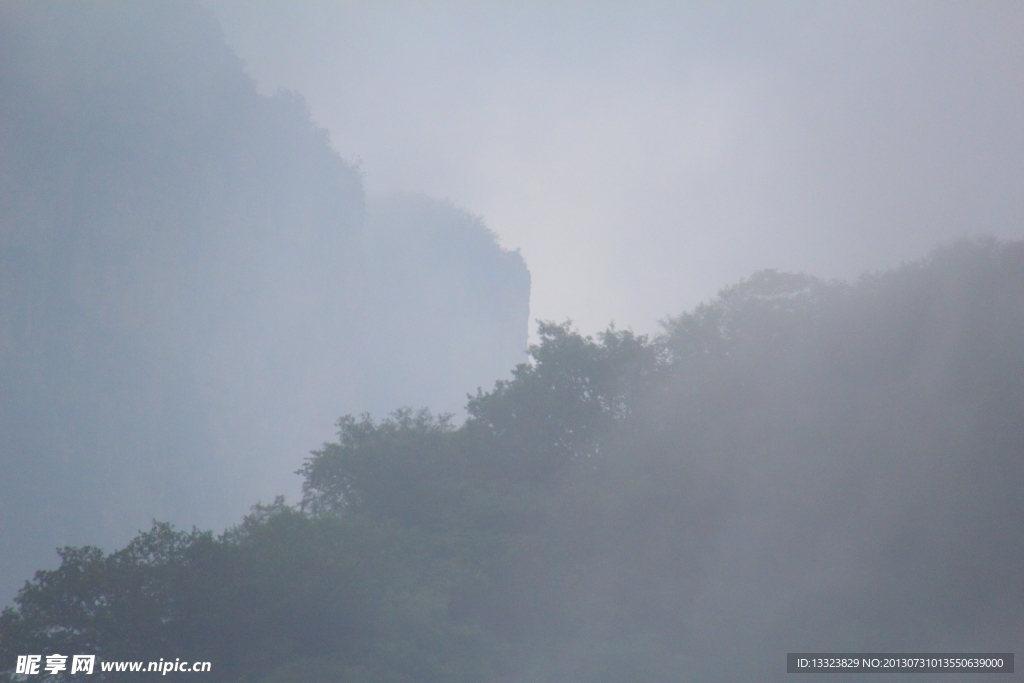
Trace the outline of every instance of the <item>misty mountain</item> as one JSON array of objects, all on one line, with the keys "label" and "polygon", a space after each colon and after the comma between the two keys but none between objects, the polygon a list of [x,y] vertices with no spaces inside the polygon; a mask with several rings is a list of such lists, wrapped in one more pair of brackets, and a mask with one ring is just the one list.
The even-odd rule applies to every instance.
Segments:
[{"label": "misty mountain", "polygon": [[480,220],[447,203],[409,196],[366,203],[358,166],[340,158],[298,94],[261,96],[206,11],[186,2],[134,3],[3,2],[0,6],[0,368],[0,594],[9,594],[30,568],[48,562],[56,545],[122,543],[156,516],[182,524],[224,527],[254,501],[281,491],[306,452],[331,434],[333,421],[342,413],[420,402],[456,411],[469,390],[489,385],[524,357],[530,278],[521,256],[502,249]]},{"label": "misty mountain", "polygon": [[[487,387],[525,357],[530,279],[520,254],[496,248],[496,238],[479,218],[445,202],[414,195],[398,195],[368,202],[363,243],[365,259],[363,334],[373,342],[361,348],[360,362],[373,370],[365,380],[363,396],[401,396],[407,405],[431,405],[444,410],[461,409],[465,396],[483,384]],[[458,403],[436,404],[433,396],[460,397]],[[482,368],[491,372],[493,380],[484,382]]]},{"label": "misty mountain", "polygon": [[469,402],[462,426],[425,411],[399,410],[383,421],[349,415],[340,421],[338,439],[313,452],[302,467],[302,504],[263,506],[225,534],[179,532],[159,523],[116,553],[67,547],[59,570],[39,573],[0,619],[0,656],[9,668],[16,653],[94,652],[103,660],[175,658],[213,661],[213,680],[281,682],[326,678],[342,681],[689,681],[786,680],[785,652],[1012,652],[1022,631],[1024,402],[1024,244],[982,240],[941,246],[926,259],[846,283],[775,271],[758,272],[691,311],[668,319],[657,339],[613,328],[589,338],[566,324],[543,323],[528,362]]}]

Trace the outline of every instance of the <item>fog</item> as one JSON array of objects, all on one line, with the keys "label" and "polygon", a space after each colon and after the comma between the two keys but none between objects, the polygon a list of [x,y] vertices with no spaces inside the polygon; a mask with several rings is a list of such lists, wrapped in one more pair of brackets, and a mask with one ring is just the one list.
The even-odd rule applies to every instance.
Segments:
[{"label": "fog", "polygon": [[0,0],[0,605],[0,683],[24,681],[14,662],[27,653],[95,654],[102,660],[212,661],[211,683],[586,682],[783,679],[786,651],[1011,652],[1024,634],[1024,502],[1024,87],[1024,8],[1008,3],[409,3]]},{"label": "fog", "polygon": [[521,248],[533,276],[531,316],[541,319],[574,319],[584,330],[598,330],[611,321],[655,332],[657,320],[712,296],[722,286],[766,266],[843,278],[917,258],[939,241],[962,233],[1020,237],[1024,179],[1024,93],[1019,86],[1024,67],[1024,10],[1012,2],[786,3],[784,7],[754,3],[260,3],[207,1],[224,26],[225,35],[265,93],[284,87],[301,91],[342,156],[360,159],[370,195],[403,190],[450,198],[484,216],[506,246]]},{"label": "fog", "polygon": [[[366,201],[360,169],[336,155],[297,93],[261,97],[209,15],[191,3],[40,3],[0,4],[0,288],[0,392],[0,458],[6,473],[0,484],[0,594],[9,595],[36,568],[57,560],[52,549],[65,545],[119,546],[155,518],[186,526],[226,528],[258,501],[299,494],[298,467],[307,453],[335,435],[338,416],[366,411],[381,415],[407,404],[460,414],[468,394],[492,385],[526,357],[530,274],[520,254],[500,248],[483,219],[449,202],[408,193]],[[61,505],[30,504],[52,497]]]}]

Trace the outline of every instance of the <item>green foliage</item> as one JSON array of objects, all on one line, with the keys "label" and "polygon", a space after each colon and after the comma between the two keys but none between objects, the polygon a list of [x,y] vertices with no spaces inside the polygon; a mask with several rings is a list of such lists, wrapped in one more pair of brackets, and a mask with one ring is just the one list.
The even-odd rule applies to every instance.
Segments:
[{"label": "green foliage", "polygon": [[763,270],[737,284],[722,290],[714,301],[700,304],[691,312],[664,320],[664,341],[674,364],[681,365],[703,356],[730,356],[742,351],[764,354],[799,341],[799,336],[810,334],[815,326],[847,292],[847,285],[835,282],[829,283],[805,274],[783,273],[773,270]]},{"label": "green foliage", "polygon": [[690,313],[665,321],[665,333],[654,340],[612,328],[592,339],[563,324],[542,323],[539,342],[509,379],[470,399],[468,421],[456,428],[447,416],[401,409],[379,423],[367,416],[339,420],[339,439],[314,452],[303,466],[304,500],[297,510],[279,502],[262,507],[221,537],[157,526],[111,556],[93,548],[63,549],[60,569],[38,573],[0,620],[0,654],[81,650],[119,658],[191,657],[214,661],[214,679],[280,683],[318,679],[360,682],[409,681],[777,680],[778,653],[797,647],[813,650],[1011,649],[1021,625],[1024,537],[1015,522],[1024,515],[1019,493],[1024,463],[1024,246],[983,241],[950,244],[924,261],[845,285],[765,270]]},{"label": "green foliage", "polygon": [[543,480],[568,462],[598,454],[603,433],[612,425],[626,420],[631,413],[635,398],[644,393],[656,379],[663,366],[659,348],[643,336],[611,327],[595,339],[583,336],[567,323],[540,322],[538,330],[541,342],[528,348],[531,361],[515,367],[512,380],[499,381],[490,393],[479,393],[468,402],[468,430],[482,432],[505,456],[518,462],[521,475],[532,481]]},{"label": "green foliage", "polygon": [[0,641],[3,645],[5,660],[15,653],[38,652],[43,647],[52,652],[94,653],[109,659],[130,658],[147,653],[164,653],[171,643],[164,621],[175,610],[175,588],[180,587],[180,572],[186,572],[214,543],[209,533],[175,531],[165,524],[155,524],[150,531],[137,537],[122,550],[109,555],[96,548],[64,548],[58,551],[63,562],[57,570],[37,572],[34,581],[27,583],[18,596],[19,610],[7,609],[0,618]]},{"label": "green foliage", "polygon": [[[279,502],[256,509],[243,523],[216,539],[209,532],[179,532],[162,523],[135,538],[125,549],[108,555],[95,548],[63,548],[60,568],[41,572],[17,595],[17,609],[7,608],[0,619],[0,656],[5,663],[24,653],[90,653],[102,660],[154,661],[160,658],[213,662],[211,680],[254,680],[268,674],[301,661],[322,661],[359,679],[359,670],[395,669],[393,680],[415,675],[420,680],[458,680],[474,662],[474,633],[447,623],[445,598],[428,570],[435,567],[428,550],[410,534],[392,526],[330,516],[310,517]],[[120,677],[145,680],[147,674],[125,673]],[[456,652],[461,658],[453,664],[445,654]]]},{"label": "green foliage", "polygon": [[356,510],[383,517],[395,517],[408,523],[427,511],[436,511],[447,507],[447,503],[455,495],[452,469],[458,465],[453,459],[453,429],[450,415],[433,416],[428,410],[399,409],[389,418],[377,424],[367,413],[357,419],[348,415],[338,420],[339,440],[315,451],[298,472],[303,476],[304,507],[316,515]]}]

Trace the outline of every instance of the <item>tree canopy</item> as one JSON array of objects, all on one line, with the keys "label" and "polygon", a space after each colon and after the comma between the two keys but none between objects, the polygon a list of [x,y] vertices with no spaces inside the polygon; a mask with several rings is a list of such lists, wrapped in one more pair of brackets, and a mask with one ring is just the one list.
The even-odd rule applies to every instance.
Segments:
[{"label": "tree canopy", "polygon": [[283,682],[326,677],[341,681],[575,681],[782,680],[781,655],[788,651],[1012,651],[1024,608],[1021,486],[1024,462],[1024,244],[980,240],[947,244],[924,260],[845,284],[771,271],[758,273],[690,312],[666,320],[663,334],[650,338],[613,327],[591,338],[566,323],[543,323],[528,359],[491,390],[469,397],[466,422],[404,408],[385,418],[343,416],[338,439],[313,452],[302,465],[303,500],[258,507],[240,525],[219,536],[157,524],[117,552],[65,547],[59,569],[38,572],[0,619],[0,666],[11,667],[15,654],[83,651],[108,659],[190,658],[212,661],[214,680]]}]

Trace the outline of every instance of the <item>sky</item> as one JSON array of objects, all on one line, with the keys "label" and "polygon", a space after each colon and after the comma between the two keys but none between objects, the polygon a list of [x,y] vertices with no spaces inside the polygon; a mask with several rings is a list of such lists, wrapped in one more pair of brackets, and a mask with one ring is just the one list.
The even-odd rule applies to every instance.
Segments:
[{"label": "sky", "polygon": [[348,2],[204,0],[263,93],[289,88],[300,93],[342,157],[360,163],[370,197],[412,191],[451,201],[483,218],[506,248],[520,249],[532,273],[531,318],[572,321],[584,332],[595,333],[613,322],[641,333],[658,332],[658,320],[683,312],[758,269],[773,268],[843,279],[920,258],[939,242],[966,235],[1024,238],[1024,4],[1013,2],[788,2],[784,3],[580,2]]}]

